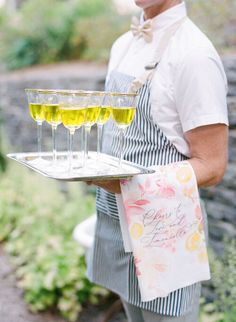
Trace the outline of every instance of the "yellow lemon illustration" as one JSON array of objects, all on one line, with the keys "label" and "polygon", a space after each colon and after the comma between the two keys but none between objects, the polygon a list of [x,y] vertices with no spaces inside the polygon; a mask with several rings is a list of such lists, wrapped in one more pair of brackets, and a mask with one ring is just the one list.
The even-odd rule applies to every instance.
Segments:
[{"label": "yellow lemon illustration", "polygon": [[208,261],[208,255],[206,250],[203,251],[198,254],[198,258],[200,262],[204,262],[203,263]]},{"label": "yellow lemon illustration", "polygon": [[195,251],[199,248],[201,241],[201,236],[199,232],[197,231],[196,231],[188,237],[186,241],[186,249],[189,251]]},{"label": "yellow lemon illustration", "polygon": [[189,169],[189,167],[184,166],[182,167],[181,168],[177,170],[176,176],[177,180],[181,183],[186,183],[191,179],[192,175],[191,169]]},{"label": "yellow lemon illustration", "polygon": [[199,223],[198,228],[199,233],[202,233],[204,229],[204,225],[203,220]]},{"label": "yellow lemon illustration", "polygon": [[143,234],[144,227],[140,224],[139,223],[135,223],[131,226],[130,231],[132,238],[137,239],[139,239]]}]

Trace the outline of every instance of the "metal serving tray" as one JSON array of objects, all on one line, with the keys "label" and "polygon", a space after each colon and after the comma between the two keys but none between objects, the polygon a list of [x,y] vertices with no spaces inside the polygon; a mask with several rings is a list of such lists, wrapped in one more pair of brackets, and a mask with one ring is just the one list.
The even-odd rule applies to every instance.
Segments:
[{"label": "metal serving tray", "polygon": [[155,172],[155,171],[128,161],[122,161],[122,165],[119,169],[118,163],[118,159],[106,154],[101,154],[99,160],[96,152],[89,152],[88,165],[86,168],[79,168],[79,154],[74,153],[73,158],[73,169],[69,174],[68,167],[68,156],[67,152],[59,152],[57,155],[57,166],[55,170],[53,169],[52,162],[52,153],[44,152],[42,154],[42,158],[38,160],[38,154],[36,153],[26,152],[28,153],[15,153],[7,154],[7,157],[46,177],[58,180],[67,181],[79,181],[102,180],[107,180],[127,178],[140,174],[149,174]]}]

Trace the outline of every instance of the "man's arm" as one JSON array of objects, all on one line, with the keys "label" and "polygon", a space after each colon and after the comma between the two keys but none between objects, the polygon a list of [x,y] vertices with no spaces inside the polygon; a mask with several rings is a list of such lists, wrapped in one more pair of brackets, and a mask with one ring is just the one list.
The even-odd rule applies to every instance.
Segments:
[{"label": "man's arm", "polygon": [[[221,180],[224,174],[226,168],[228,156],[228,127],[223,124],[216,124],[212,125],[209,125],[196,128],[185,133],[185,136],[190,148],[191,157],[189,160],[194,170],[196,176],[198,187],[205,187],[218,184]],[[112,193],[121,193],[119,180],[112,180],[110,181],[94,181],[89,183],[99,186]]]},{"label": "man's arm", "polygon": [[185,133],[185,136],[190,148],[191,157],[189,161],[193,168],[197,179],[198,187],[205,187],[214,185],[218,184],[221,180],[224,174],[226,168],[228,157],[228,127],[223,124],[215,124],[213,125],[209,125],[196,128]]}]

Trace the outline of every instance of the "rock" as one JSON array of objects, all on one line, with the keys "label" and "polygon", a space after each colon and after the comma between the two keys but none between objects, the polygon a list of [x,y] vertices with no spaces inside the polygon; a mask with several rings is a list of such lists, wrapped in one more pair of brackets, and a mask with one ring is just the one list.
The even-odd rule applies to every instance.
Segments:
[{"label": "rock", "polygon": [[222,241],[218,241],[211,239],[209,241],[209,246],[214,252],[218,256],[222,258],[224,254],[224,245]]},{"label": "rock", "polygon": [[230,162],[233,163],[235,163],[236,161],[236,154],[235,147],[233,146],[229,146],[229,152],[228,150],[229,157],[228,157]]},{"label": "rock", "polygon": [[236,57],[234,56],[229,57],[229,56],[223,58],[223,62],[227,77],[228,83],[228,96],[236,96]]},{"label": "rock", "polygon": [[209,235],[212,240],[221,241],[223,240],[224,236],[226,236],[229,238],[235,238],[236,236],[236,228],[233,224],[218,220],[219,221],[212,220],[209,216]]},{"label": "rock", "polygon": [[216,220],[224,220],[235,225],[236,225],[236,211],[234,207],[215,201],[209,200],[205,200],[206,209],[208,216]]},{"label": "rock", "polygon": [[[235,163],[229,163],[221,184],[226,188],[231,189],[234,191],[236,191],[236,168]],[[236,148],[236,146],[234,149],[235,152]]]},{"label": "rock", "polygon": [[235,209],[235,215],[236,213],[236,191],[232,190],[224,189],[226,188],[222,185],[215,187],[214,196],[214,200],[219,203],[230,206]]},{"label": "rock", "polygon": [[229,121],[230,127],[236,127],[236,97],[234,96],[230,97],[227,98],[228,113],[229,117]]},{"label": "rock", "polygon": [[214,199],[215,187],[210,187],[208,188],[200,189],[200,192],[201,198],[208,200],[212,200]]},{"label": "rock", "polygon": [[236,85],[236,74],[234,69],[231,69],[227,71],[227,78],[229,85]]},{"label": "rock", "polygon": [[227,76],[229,71],[235,71],[236,73],[236,59],[235,55],[231,55],[233,56],[228,56],[222,57],[222,60]]},{"label": "rock", "polygon": [[235,151],[236,143],[236,129],[232,130],[230,130],[229,141],[229,147],[234,149]]},{"label": "rock", "polygon": [[215,292],[210,285],[209,285],[204,282],[203,281],[201,295],[205,299],[208,304],[208,302],[210,303],[214,302],[217,298],[217,296]]}]

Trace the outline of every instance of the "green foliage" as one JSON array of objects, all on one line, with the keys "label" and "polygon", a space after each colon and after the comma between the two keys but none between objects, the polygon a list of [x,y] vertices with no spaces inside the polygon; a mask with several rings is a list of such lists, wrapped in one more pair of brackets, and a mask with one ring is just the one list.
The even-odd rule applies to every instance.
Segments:
[{"label": "green foliage", "polygon": [[[130,17],[119,15],[114,6],[112,1],[102,0],[50,0],[41,0],[39,5],[38,1],[30,0],[25,0],[20,10],[13,14],[10,14],[0,9],[0,57],[9,69],[15,69],[36,64],[43,64],[66,60],[82,59],[89,60],[98,60],[107,61],[111,45],[118,36],[128,29]],[[187,2],[190,16],[210,38],[219,49],[225,49],[236,46],[236,20],[235,16],[236,6],[236,0],[213,0],[209,1],[201,0],[188,0]]]},{"label": "green foliage", "polygon": [[219,49],[226,49],[229,47],[236,47],[236,14],[235,16],[236,8],[236,0],[213,0],[209,1],[203,0],[187,0],[188,9],[190,17],[194,20],[209,37],[218,48]]},{"label": "green foliage", "polygon": [[7,14],[3,7],[0,7],[0,30],[1,28],[6,21],[7,19]]},{"label": "green foliage", "polygon": [[0,110],[0,173],[5,171],[6,169],[6,159],[2,151],[2,130],[1,123],[2,125],[1,112],[1,107]]},{"label": "green foliage", "polygon": [[230,314],[236,310],[236,240],[230,240],[232,241],[225,240],[225,252],[224,257],[221,261],[215,257],[213,263],[213,272],[212,270],[213,278],[213,283],[215,287],[216,294],[218,295],[218,300],[216,303],[216,307],[219,312]]},{"label": "green foliage", "polygon": [[225,239],[224,244],[225,250],[223,258],[219,258],[211,252],[211,260],[212,282],[214,287],[214,291],[217,296],[217,300],[213,303],[204,304],[202,311],[202,317],[201,321],[203,322],[207,321],[212,322],[236,322],[236,240],[229,240]]},{"label": "green foliage", "polygon": [[39,177],[22,168],[10,166],[6,173],[1,181],[0,190],[0,241],[5,241],[6,249],[11,255],[12,261],[16,268],[16,273],[18,280],[18,286],[24,290],[25,298],[32,311],[44,310],[55,306],[68,321],[75,321],[78,314],[81,310],[84,303],[97,303],[102,296],[108,292],[89,282],[85,276],[85,266],[84,251],[72,239],[72,231],[76,225],[94,211],[94,196],[88,195],[76,184],[69,185],[69,191],[66,195],[60,192],[56,183]]},{"label": "green foliage", "polygon": [[94,18],[96,16],[105,15],[111,13],[112,10],[114,9],[112,1],[96,0],[89,0],[91,1],[84,0],[80,0],[78,1],[74,1],[74,3],[76,7],[76,15],[80,17]]},{"label": "green foliage", "polygon": [[236,307],[233,308],[229,311],[225,312],[223,317],[219,320],[216,322],[236,322]]},{"label": "green foliage", "polygon": [[0,150],[0,172],[4,172],[6,169],[6,160],[4,155]]},{"label": "green foliage", "polygon": [[61,1],[53,0],[49,1],[45,0],[40,1],[40,6],[37,1],[26,0],[20,10],[6,19],[0,19],[1,29],[0,36],[2,39],[2,58],[9,69],[15,69],[41,63],[49,63],[63,60],[80,59],[107,59],[111,44],[117,36],[123,32],[122,22],[117,19],[110,18],[116,15],[112,3],[105,0],[94,0],[90,1],[82,0],[65,0]]},{"label": "green foliage", "polygon": [[[86,40],[88,45],[85,49],[82,55],[82,58],[88,60],[94,60],[105,61],[109,56],[110,49],[114,41],[118,35],[117,31],[119,31],[119,34],[123,33],[126,30],[128,30],[127,17],[120,17],[117,15],[108,15],[105,20],[103,16],[95,16],[92,20],[87,18],[79,20],[75,25],[75,36],[81,34],[83,35]],[[121,25],[123,27],[121,30]]]}]

